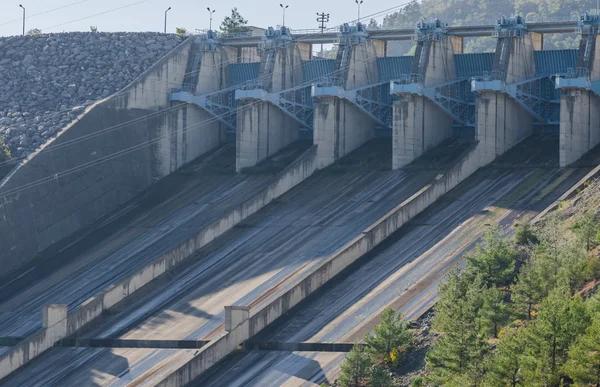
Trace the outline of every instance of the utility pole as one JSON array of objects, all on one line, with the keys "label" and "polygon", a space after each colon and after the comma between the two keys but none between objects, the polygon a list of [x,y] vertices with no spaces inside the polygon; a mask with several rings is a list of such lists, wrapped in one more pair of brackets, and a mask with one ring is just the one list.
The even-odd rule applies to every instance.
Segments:
[{"label": "utility pole", "polygon": [[164,31],[165,35],[167,31],[167,12],[172,9],[171,8],[170,6],[165,12],[164,25]]},{"label": "utility pole", "polygon": [[361,4],[365,1],[363,0],[355,0],[356,5],[357,3],[358,9],[358,13],[357,24],[360,23],[360,10]]},{"label": "utility pole", "polygon": [[283,22],[282,26],[285,27],[285,11],[289,6],[290,5],[285,5],[285,6],[282,4],[280,4],[281,9],[282,7],[283,13]]},{"label": "utility pole", "polygon": [[[329,18],[330,16],[329,14],[321,13],[317,13],[318,19],[317,17],[317,22],[320,23],[319,29],[321,29],[321,33],[323,34],[326,27],[326,25],[325,24],[329,22]],[[323,53],[323,43],[321,43],[321,56]]]},{"label": "utility pole", "polygon": [[23,37],[25,34],[25,25],[26,11],[25,7],[23,7],[20,3],[19,6],[20,7],[23,9],[23,24],[22,31]]},{"label": "utility pole", "polygon": [[215,10],[211,10],[208,6],[207,9],[209,13],[210,18],[209,25],[209,31],[212,31],[212,23],[213,15],[215,12]]}]

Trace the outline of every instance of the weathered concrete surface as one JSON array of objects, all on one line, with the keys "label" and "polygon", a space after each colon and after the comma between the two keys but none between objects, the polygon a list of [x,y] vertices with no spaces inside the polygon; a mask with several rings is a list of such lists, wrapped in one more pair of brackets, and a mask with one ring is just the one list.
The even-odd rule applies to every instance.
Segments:
[{"label": "weathered concrete surface", "polygon": [[564,167],[569,165],[579,159],[593,148],[600,143],[600,108],[600,98],[590,91],[578,90],[568,90],[561,96],[560,127],[560,165]]},{"label": "weathered concrete surface", "polygon": [[[350,102],[344,99],[331,96],[320,98],[319,102],[314,104],[314,141],[317,146],[317,160],[319,168],[323,168],[335,162],[359,147],[372,138],[375,133],[376,122],[361,111]],[[347,43],[345,47],[341,45],[337,55],[335,77],[342,77],[342,87],[346,90],[351,90],[375,84],[378,80],[377,57],[377,49],[373,40],[367,39],[365,43],[357,45]],[[344,65],[343,58],[348,58]]]},{"label": "weathered concrete surface", "polygon": [[[482,147],[481,153],[483,165],[487,164],[533,133],[533,117],[513,99],[504,93],[492,91],[484,91],[476,101],[476,137]],[[510,37],[498,38],[494,60],[493,69],[499,79],[509,85],[535,76],[535,63],[533,55],[534,47],[533,39],[531,33],[526,33],[524,37]]]},{"label": "weathered concrete surface", "polygon": [[[407,165],[426,151],[436,146],[441,142],[452,135],[452,118],[446,114],[433,103],[424,96],[412,95],[401,95],[399,99],[393,102],[393,126],[392,130],[393,142],[393,168],[397,169]],[[417,43],[412,73],[421,75],[423,79],[423,86],[428,87],[443,84],[456,79],[456,71],[454,59],[455,50],[462,47],[462,43],[458,48],[454,42],[457,37],[445,36],[442,40],[427,42],[421,41]]]},{"label": "weathered concrete surface", "polygon": [[[598,110],[600,99],[595,93],[589,90],[577,89],[568,89],[561,95],[560,114],[560,165],[564,167],[573,163],[594,147],[600,143],[600,114]],[[580,71],[586,69],[589,73],[589,81],[600,81],[600,46],[598,42],[598,36],[595,32],[589,33],[584,32],[581,37],[576,67]],[[584,73],[578,76],[586,76]]]},{"label": "weathered concrete surface", "polygon": [[[445,274],[458,263],[480,238],[486,229],[486,224],[499,223],[510,235],[512,222],[519,222],[521,218],[534,216],[555,200],[600,160],[600,152],[595,152],[595,161],[565,169],[559,169],[557,156],[558,138],[540,138],[535,136],[518,145],[490,166],[478,171],[392,236],[384,248],[367,255],[355,269],[333,280],[330,285],[293,310],[272,328],[256,338],[262,342],[358,342],[378,321],[378,315],[385,306],[392,306],[409,318],[415,318],[430,308],[437,298],[437,286]],[[317,386],[323,382],[332,383],[338,376],[343,354],[299,352],[242,351],[212,369],[204,376],[194,381],[190,386],[229,386],[233,387],[275,385],[298,386]]]},{"label": "weathered concrete surface", "polygon": [[[317,268],[333,253],[352,240],[371,224],[411,196],[453,163],[461,147],[448,146],[410,170],[391,171],[391,143],[386,139],[384,148],[368,145],[349,157],[314,176],[200,251],[189,267],[173,272],[166,282],[151,288],[148,294],[116,308],[98,328],[85,334],[89,337],[112,337],[116,335],[130,339],[174,339],[181,338],[211,340],[223,330],[223,306],[240,305],[255,308],[277,299],[299,280]],[[12,383],[32,384],[51,379],[67,385],[75,383],[100,385],[116,383],[118,379],[140,379],[154,384],[189,360],[190,352],[150,351],[140,349],[126,350],[85,351],[77,354],[66,348],[52,350],[7,380]],[[128,362],[128,372],[123,373],[118,363]]]},{"label": "weathered concrete surface", "polygon": [[[237,155],[236,160],[236,170],[240,171],[247,167],[251,167],[298,139],[300,126],[298,122],[282,112],[281,109],[265,101],[252,100],[239,108],[237,113],[236,140]],[[302,52],[306,45],[291,43],[287,46],[270,49],[266,49],[262,52],[259,76],[262,90],[275,93],[303,84],[302,65]]]},{"label": "weathered concrete surface", "polygon": [[167,107],[167,90],[183,80],[189,47],[189,42],[182,44],[138,78],[135,82],[116,95],[91,107],[52,141],[39,151],[31,155],[0,182],[0,247],[0,276],[26,263],[39,253],[91,223],[103,215],[127,201],[176,168],[196,158],[200,154],[186,153],[186,158],[176,156],[183,149],[182,137],[171,130],[178,111],[156,114],[156,110]]},{"label": "weathered concrete surface", "polygon": [[[207,219],[197,219],[195,227],[193,217],[198,215],[210,202],[198,207],[199,198],[191,198],[195,201],[191,208],[183,208],[179,215],[183,223],[176,221],[176,216],[172,216],[169,222],[153,232],[143,234],[103,260],[107,261],[111,258],[117,259],[124,254],[131,260],[138,254],[137,260],[128,263],[133,270],[124,270],[127,266],[120,266],[117,270],[118,281],[87,300],[81,288],[69,289],[76,300],[86,300],[81,305],[73,304],[66,321],[67,327],[65,335],[71,335],[98,317],[105,311],[192,255],[200,248],[260,209],[314,172],[314,149],[310,149],[302,156],[275,178],[271,178],[271,184],[253,187],[249,184],[238,184],[249,179],[237,176],[230,180],[238,183],[233,185],[221,184],[223,190],[217,193],[216,199],[219,200],[223,194],[238,194],[233,199],[233,205],[221,205],[221,216],[207,223]],[[35,356],[16,349],[0,357],[0,378],[6,376]],[[50,347],[53,343],[43,336],[44,343],[34,355],[37,355]],[[87,294],[97,287],[90,287],[84,277],[76,279],[85,282],[78,285],[88,287]],[[97,276],[99,268],[95,266],[87,267],[89,274]],[[178,226],[182,229],[177,233],[168,232],[170,222],[172,227]],[[2,328],[14,334],[15,325],[9,324]],[[32,340],[39,341],[38,335],[34,336],[21,345],[26,346]],[[62,289],[63,284],[56,284],[56,292]],[[53,340],[60,340],[60,336],[52,335]],[[254,179],[260,182],[265,179]],[[101,281],[97,286],[106,282]]]}]

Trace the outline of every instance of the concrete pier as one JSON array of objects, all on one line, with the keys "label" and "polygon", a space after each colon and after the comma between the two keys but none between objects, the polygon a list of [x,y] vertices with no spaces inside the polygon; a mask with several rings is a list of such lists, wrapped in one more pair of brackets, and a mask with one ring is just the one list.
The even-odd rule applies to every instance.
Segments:
[{"label": "concrete pier", "polygon": [[360,110],[356,105],[349,101],[349,97],[345,93],[351,93],[356,89],[376,84],[378,80],[378,72],[376,60],[378,54],[383,55],[384,46],[377,42],[369,39],[364,25],[359,24],[355,26],[342,26],[340,34],[340,42],[335,67],[335,74],[326,82],[315,88],[314,95],[317,99],[314,105],[314,142],[317,146],[317,160],[318,168],[326,167],[357,148],[375,136],[376,122]]},{"label": "concrete pier", "polygon": [[557,80],[557,87],[564,92],[561,96],[560,111],[560,142],[559,146],[560,160],[560,166],[565,167],[576,161],[600,142],[600,99],[597,86],[600,79],[600,54],[597,42],[600,23],[600,18],[596,15],[584,14],[581,18],[579,28],[581,37],[576,66],[573,73]]},{"label": "concrete pier", "polygon": [[[219,146],[225,142],[226,126],[205,110],[192,103],[173,102],[173,104],[179,104],[182,108],[172,111],[162,142],[172,149],[169,173],[174,171],[178,167]],[[191,48],[185,75],[181,90],[197,95],[204,95],[214,93],[227,87],[227,66],[230,61],[235,61],[237,50],[218,44],[215,32],[209,31],[206,35],[196,38]]]},{"label": "concrete pier", "polygon": [[236,144],[236,168],[238,172],[244,168],[253,166],[298,139],[300,126],[297,122],[272,103],[268,102],[267,94],[273,94],[293,87],[302,84],[303,76],[301,63],[303,58],[308,59],[309,51],[306,44],[293,43],[289,29],[283,26],[280,30],[268,29],[261,45],[261,60],[259,76],[255,83],[242,90],[236,91],[236,99],[243,104],[237,110]]},{"label": "concrete pier", "polygon": [[521,17],[508,19],[502,18],[496,28],[497,43],[492,73],[490,79],[473,82],[473,90],[481,95],[476,102],[476,138],[480,141],[481,166],[485,165],[492,161],[522,140],[532,134],[533,117],[509,94],[507,89],[513,84],[535,77],[534,42],[540,45],[542,41],[536,34],[536,40],[527,29]]},{"label": "concrete pier", "polygon": [[431,22],[423,22],[418,25],[415,36],[417,43],[411,76],[406,81],[406,87],[399,87],[398,99],[393,102],[393,152],[392,167],[395,169],[403,167],[445,139],[451,136],[453,119],[437,106],[421,92],[425,88],[440,85],[456,79],[456,69],[454,59],[454,53],[463,53],[463,42],[462,38],[446,35],[445,27],[438,19]]}]

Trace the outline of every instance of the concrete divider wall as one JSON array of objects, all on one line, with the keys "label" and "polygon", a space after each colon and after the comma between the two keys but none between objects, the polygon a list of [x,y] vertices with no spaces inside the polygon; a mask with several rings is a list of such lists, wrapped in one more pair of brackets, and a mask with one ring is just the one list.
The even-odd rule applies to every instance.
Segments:
[{"label": "concrete divider wall", "polygon": [[[479,168],[480,161],[479,146],[465,152],[458,162],[445,173],[436,177],[432,182],[384,216],[352,241],[331,256],[317,268],[300,280],[289,290],[256,312],[251,313],[249,320],[249,333],[248,338],[254,336],[319,288],[385,239],[445,194],[467,178]],[[211,365],[222,359],[234,350],[227,350],[243,343],[244,339],[240,337],[225,345],[219,340],[225,340],[222,335],[205,347],[184,365],[163,379],[158,385],[164,387],[175,387],[184,386],[205,371]]]},{"label": "concrete divider wall", "polygon": [[[169,136],[172,121],[177,119],[177,114],[152,114],[167,106],[165,90],[183,79],[191,40],[181,44],[118,94],[90,107],[40,150],[31,155],[0,182],[0,275],[6,274],[29,261],[42,251],[77,232],[132,198],[158,180],[171,172],[172,150],[178,150],[168,140],[177,141],[177,136]],[[167,141],[147,142],[166,136]],[[182,163],[192,161],[192,157]]]},{"label": "concrete divider wall", "polygon": [[54,345],[59,340],[65,337],[66,331],[66,320],[64,319],[34,334],[11,349],[11,351],[0,357],[0,381],[5,377]]},{"label": "concrete divider wall", "polygon": [[[66,327],[63,334],[57,334],[51,329],[44,329],[30,337],[12,350],[0,357],[0,380],[49,348],[57,341],[76,332],[101,315],[105,311],[124,299],[176,265],[188,258],[201,248],[227,231],[300,183],[313,174],[316,169],[316,145],[305,152],[295,161],[283,170],[274,181],[262,191],[239,205],[227,214],[200,231],[171,251],[166,253],[155,261],[131,276],[109,287],[69,312],[66,319]],[[36,351],[24,350],[30,346],[35,347]]]}]

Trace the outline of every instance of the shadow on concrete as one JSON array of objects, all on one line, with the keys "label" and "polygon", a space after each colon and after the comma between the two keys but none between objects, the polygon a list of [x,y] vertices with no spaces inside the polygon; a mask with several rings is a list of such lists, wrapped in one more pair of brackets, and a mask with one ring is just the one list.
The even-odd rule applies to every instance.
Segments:
[{"label": "shadow on concrete", "polygon": [[[171,312],[202,319],[215,319],[215,314],[192,306],[191,301],[213,294],[219,289],[248,281],[271,272],[278,272],[279,280],[266,279],[253,289],[253,294],[239,294],[240,299],[257,297],[273,287],[280,279],[294,274],[300,265],[326,256],[353,238],[367,226],[428,183],[436,176],[455,163],[458,157],[474,145],[466,139],[450,139],[403,170],[391,171],[385,166],[391,158],[391,143],[389,139],[372,141],[333,166],[318,173],[246,221],[247,227],[235,228],[204,248],[192,259],[146,289],[136,301],[105,320],[93,335],[123,320],[127,316],[135,316],[120,332],[132,331],[143,325],[157,327],[172,319]],[[305,341],[350,308],[354,303],[387,279],[398,269],[413,261],[429,249],[439,243],[473,214],[486,210],[489,197],[501,207],[534,211],[547,206],[590,169],[576,169],[566,176],[557,168],[558,148],[554,154],[548,154],[546,146],[555,148],[556,137],[536,137],[527,140],[490,166],[479,171],[400,230],[378,247],[302,303],[265,334],[264,340],[285,341],[292,336],[294,341]],[[397,255],[389,256],[374,268],[387,268],[387,272],[373,279],[353,282],[354,293],[350,296],[339,290],[347,279],[361,267],[402,243],[417,243],[414,251],[400,259]],[[467,201],[473,199],[472,203],[462,211],[448,218],[442,226],[424,240],[403,242],[403,237],[422,226],[430,224],[434,216],[456,201]],[[508,193],[518,192],[503,202],[504,195],[487,191],[481,187],[503,182],[517,181],[516,187]],[[454,253],[459,257],[475,245],[475,238]],[[146,312],[139,309],[154,300],[156,305]],[[230,374],[233,381],[237,372],[253,372],[247,369],[237,369]],[[323,295],[338,289],[329,301]],[[236,368],[234,363],[226,365],[228,370]],[[200,328],[191,335],[200,335]],[[320,313],[328,309],[326,316]],[[300,328],[303,336],[298,338]]]}]

